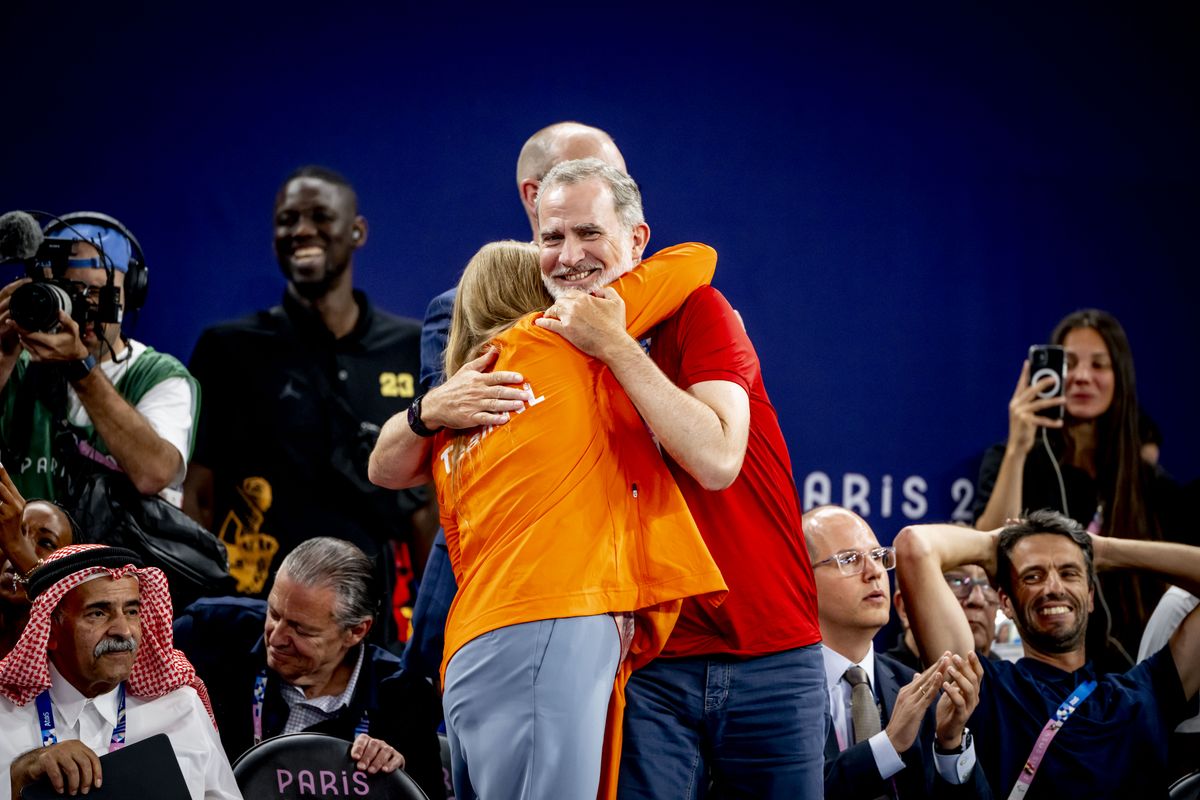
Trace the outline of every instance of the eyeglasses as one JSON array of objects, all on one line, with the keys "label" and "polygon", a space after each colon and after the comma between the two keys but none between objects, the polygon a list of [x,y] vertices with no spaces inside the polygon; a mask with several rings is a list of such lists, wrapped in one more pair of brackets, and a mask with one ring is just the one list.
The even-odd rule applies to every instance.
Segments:
[{"label": "eyeglasses", "polygon": [[968,576],[946,575],[945,579],[957,599],[962,600],[969,599],[974,587],[978,586],[981,590],[984,598],[990,602],[998,601],[997,591],[991,586],[986,578],[972,578]]},{"label": "eyeglasses", "polygon": [[813,564],[814,568],[828,564],[836,564],[842,576],[853,576],[863,572],[868,558],[874,562],[885,571],[893,569],[896,565],[896,556],[894,547],[881,547],[867,551],[846,550],[836,553],[821,561]]}]

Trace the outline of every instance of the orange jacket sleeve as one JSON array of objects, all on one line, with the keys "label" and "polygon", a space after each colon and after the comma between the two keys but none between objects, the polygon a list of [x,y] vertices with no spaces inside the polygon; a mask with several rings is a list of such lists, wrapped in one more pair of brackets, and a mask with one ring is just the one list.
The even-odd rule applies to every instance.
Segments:
[{"label": "orange jacket sleeve", "polygon": [[611,285],[626,303],[627,330],[634,338],[639,338],[660,322],[675,313],[694,290],[711,282],[717,261],[717,253],[712,247],[698,243],[684,243],[663,250],[646,259]]}]

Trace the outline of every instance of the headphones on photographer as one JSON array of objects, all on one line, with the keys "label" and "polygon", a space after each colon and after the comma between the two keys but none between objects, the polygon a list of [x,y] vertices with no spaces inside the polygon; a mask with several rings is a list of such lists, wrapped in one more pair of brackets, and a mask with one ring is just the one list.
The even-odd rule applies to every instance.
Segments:
[{"label": "headphones on photographer", "polygon": [[81,211],[66,214],[56,218],[44,228],[43,234],[48,238],[53,234],[63,230],[70,231],[71,224],[92,224],[115,230],[127,239],[131,246],[131,256],[123,284],[125,301],[124,311],[135,312],[144,306],[148,289],[148,270],[140,243],[130,230],[114,217],[99,212]]}]

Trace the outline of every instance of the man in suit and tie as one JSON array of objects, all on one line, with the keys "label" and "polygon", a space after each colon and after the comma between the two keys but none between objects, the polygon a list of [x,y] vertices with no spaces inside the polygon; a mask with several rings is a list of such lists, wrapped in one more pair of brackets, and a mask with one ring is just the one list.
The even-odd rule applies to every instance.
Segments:
[{"label": "man in suit and tie", "polygon": [[888,573],[895,565],[895,551],[889,547],[881,547],[867,522],[852,512],[836,506],[822,506],[804,514],[803,526],[817,584],[819,616],[832,724],[825,744],[825,792],[827,797],[856,798],[991,797],[985,778],[975,764],[974,747],[965,723],[977,704],[982,668],[973,652],[965,659],[946,653],[921,674],[874,650],[873,637],[888,622],[891,596]]}]

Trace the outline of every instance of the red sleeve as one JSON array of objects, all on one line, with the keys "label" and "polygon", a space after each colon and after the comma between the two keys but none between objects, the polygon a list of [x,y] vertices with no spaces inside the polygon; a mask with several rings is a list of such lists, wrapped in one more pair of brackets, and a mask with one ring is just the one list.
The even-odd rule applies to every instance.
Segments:
[{"label": "red sleeve", "polygon": [[659,335],[664,337],[662,357],[655,356],[676,385],[684,389],[703,381],[721,380],[736,383],[749,393],[758,376],[759,365],[756,353],[741,322],[724,296],[713,287],[702,287],[691,294],[677,315],[662,326]]}]

